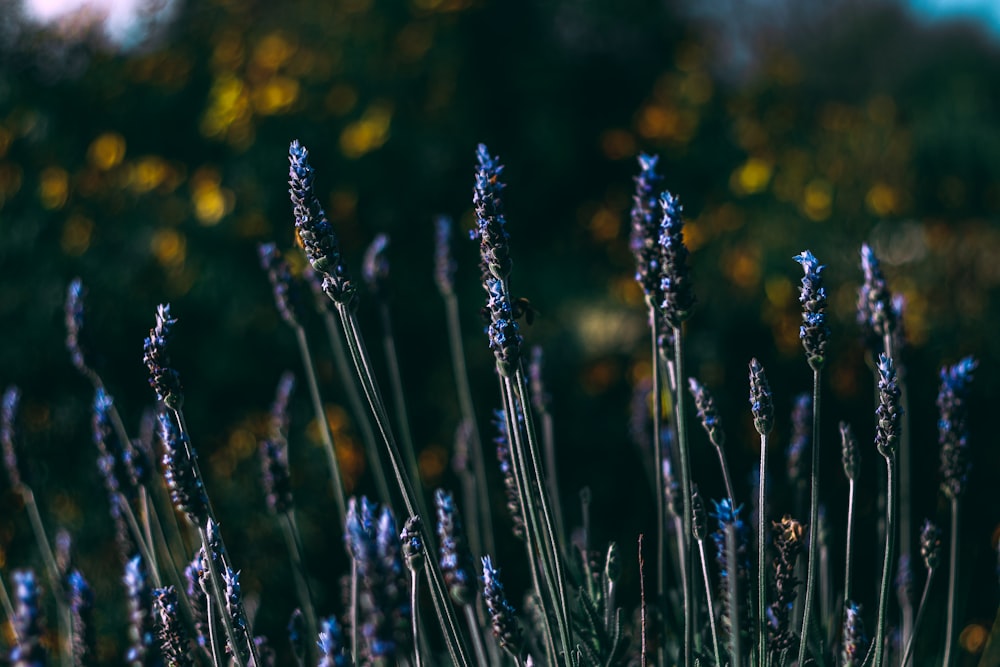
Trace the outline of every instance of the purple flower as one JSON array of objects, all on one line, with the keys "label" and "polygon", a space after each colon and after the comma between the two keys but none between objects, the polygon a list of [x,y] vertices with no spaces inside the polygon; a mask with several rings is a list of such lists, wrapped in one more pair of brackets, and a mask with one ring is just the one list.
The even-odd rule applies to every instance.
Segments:
[{"label": "purple flower", "polygon": [[78,570],[73,570],[67,578],[69,597],[70,610],[72,617],[72,633],[71,640],[74,666],[87,667],[95,664],[96,649],[95,636],[92,616],[93,608],[93,594],[88,583]]},{"label": "purple flower", "polygon": [[434,496],[437,515],[437,532],[440,542],[440,567],[450,594],[461,605],[471,604],[476,592],[473,582],[472,565],[472,556],[466,537],[463,524],[452,495],[442,489],[437,489]]},{"label": "purple flower", "polygon": [[293,327],[297,326],[301,318],[302,311],[299,290],[299,284],[294,280],[288,262],[284,259],[274,243],[260,243],[258,247],[258,253],[262,269],[266,272],[272,287],[276,306],[283,319]]},{"label": "purple flower", "polygon": [[863,621],[861,617],[860,607],[852,602],[848,602],[845,611],[841,655],[841,666],[846,667],[861,667],[867,654],[868,640],[865,634]]},{"label": "purple flower", "polygon": [[897,322],[896,311],[893,306],[893,300],[881,270],[879,261],[870,246],[866,242],[861,249],[861,265],[864,277],[863,283],[859,290],[857,310],[857,319],[865,339],[872,350],[882,350],[884,336],[894,334]]},{"label": "purple flower", "polygon": [[520,626],[517,620],[515,610],[508,600],[499,577],[499,571],[495,569],[490,556],[483,556],[482,561],[483,571],[484,597],[491,622],[493,634],[501,647],[515,654],[519,653],[522,642],[522,634]]},{"label": "purple flower", "polygon": [[486,288],[489,294],[487,308],[490,318],[490,322],[487,328],[490,349],[494,351],[497,367],[501,374],[508,376],[513,374],[520,360],[520,353],[523,340],[519,332],[519,327],[514,317],[509,296],[506,292],[503,282],[499,279],[490,277],[486,281]]},{"label": "purple flower", "polygon": [[67,334],[66,341],[66,346],[70,354],[73,365],[80,371],[86,373],[87,368],[81,341],[81,335],[84,319],[84,300],[86,293],[80,278],[75,278],[70,283],[67,289],[67,296],[64,309]]},{"label": "purple flower", "polygon": [[774,584],[776,595],[775,599],[766,610],[770,652],[780,655],[782,651],[790,650],[795,642],[795,632],[790,628],[791,613],[797,594],[796,587],[801,583],[794,573],[797,556],[802,552],[805,541],[805,527],[789,515],[785,515],[780,522],[772,522],[774,529],[774,542],[777,553],[774,562]]},{"label": "purple flower", "polygon": [[968,452],[968,400],[971,380],[979,363],[970,355],[952,366],[946,366],[941,369],[941,384],[937,399],[939,414],[938,424],[942,480],[942,489],[950,498],[957,498],[964,493],[970,466]]},{"label": "purple flower", "polygon": [[805,274],[801,280],[800,296],[799,300],[803,307],[802,318],[803,323],[800,328],[800,335],[810,367],[815,371],[821,370],[826,360],[826,348],[830,332],[826,319],[827,299],[822,277],[822,271],[825,267],[819,263],[808,249],[793,258],[802,265]]},{"label": "purple flower", "polygon": [[937,567],[939,560],[941,544],[941,533],[934,523],[929,520],[925,520],[921,530],[919,542],[921,556],[926,568],[929,572],[933,570]]},{"label": "purple flower", "polygon": [[177,594],[173,586],[155,589],[153,593],[154,601],[154,616],[156,620],[157,634],[161,650],[166,663],[172,667],[193,667],[194,664],[189,655],[189,642],[179,615],[179,608]]},{"label": "purple flower", "polygon": [[880,354],[878,369],[880,378],[878,383],[879,399],[879,404],[876,411],[876,428],[875,443],[879,453],[888,458],[894,455],[899,437],[901,417],[900,397],[901,393],[897,383],[896,370],[891,358]]},{"label": "purple flower", "polygon": [[335,617],[331,616],[321,620],[317,644],[321,653],[318,667],[346,667],[352,663],[344,645],[343,633]]},{"label": "purple flower", "polygon": [[668,192],[663,192],[660,197],[660,204],[662,211],[659,240],[661,260],[661,275],[660,288],[662,300],[660,307],[666,321],[671,327],[676,328],[689,317],[695,303],[695,297],[687,263],[688,251],[683,241],[683,232],[682,207],[678,198]]},{"label": "purple flower", "polygon": [[171,367],[167,348],[172,332],[173,327],[178,321],[170,316],[170,304],[160,304],[157,309],[156,318],[156,324],[144,342],[144,361],[149,371],[149,382],[156,392],[157,398],[173,409],[179,409],[183,403],[183,394],[178,372]]},{"label": "purple flower", "polygon": [[29,569],[13,571],[12,576],[14,587],[14,617],[10,620],[16,631],[15,635],[17,640],[9,655],[10,663],[18,667],[42,667],[48,664],[47,655],[41,644],[42,629],[39,602],[40,593],[34,571]]},{"label": "purple flower", "polygon": [[19,469],[15,443],[17,433],[15,423],[20,401],[20,391],[17,386],[11,385],[4,392],[0,406],[0,446],[2,446],[4,463],[11,487],[19,492],[23,485]]},{"label": "purple flower", "polygon": [[124,582],[128,599],[129,619],[129,636],[130,644],[126,654],[126,660],[133,667],[151,667],[158,664],[159,653],[154,638],[155,629],[151,613],[153,600],[150,582],[145,562],[140,555],[136,555],[125,564]]},{"label": "purple flower", "polygon": [[755,428],[760,435],[768,435],[773,427],[773,421],[774,409],[772,395],[763,367],[756,358],[750,360],[749,371],[750,393],[750,402]]},{"label": "purple flower", "polygon": [[[510,450],[511,443],[505,411],[501,409],[494,412],[493,422],[496,429],[494,440],[498,462],[504,485],[507,509],[513,523],[513,535],[518,539],[525,540],[525,524]],[[522,417],[519,410],[518,415],[518,427]]]},{"label": "purple flower", "polygon": [[376,236],[366,250],[363,260],[362,275],[369,289],[376,298],[384,299],[388,283],[390,268],[387,253],[389,242],[388,235],[381,233]]},{"label": "purple flower", "polygon": [[185,512],[192,523],[196,526],[204,526],[208,516],[208,499],[203,483],[194,466],[195,452],[188,442],[186,436],[178,429],[170,415],[165,412],[159,415],[161,441],[163,446],[163,463],[165,479],[175,507]]},{"label": "purple flower", "polygon": [[634,177],[635,189],[631,214],[630,247],[635,257],[636,265],[635,278],[643,290],[647,303],[654,308],[662,302],[661,286],[662,250],[659,244],[660,220],[658,198],[661,177],[656,171],[659,156],[642,154],[638,158],[641,173]]},{"label": "purple flower", "polygon": [[489,277],[502,281],[509,276],[512,263],[510,257],[509,236],[505,228],[506,224],[503,208],[502,192],[506,185],[499,180],[504,168],[495,157],[491,157],[485,144],[479,144],[476,152],[477,164],[473,201],[476,213],[477,227],[472,236],[480,241],[481,267],[484,285]]},{"label": "purple flower", "polygon": [[725,443],[725,433],[722,427],[721,417],[715,405],[712,395],[693,377],[689,377],[689,389],[695,401],[696,411],[704,429],[708,435],[714,447],[721,449]]}]

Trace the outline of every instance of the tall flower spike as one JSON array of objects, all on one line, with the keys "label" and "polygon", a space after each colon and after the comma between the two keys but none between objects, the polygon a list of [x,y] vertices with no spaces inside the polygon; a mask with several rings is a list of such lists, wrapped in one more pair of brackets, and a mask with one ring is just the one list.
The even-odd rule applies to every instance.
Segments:
[{"label": "tall flower spike", "polygon": [[697,484],[692,484],[691,500],[692,510],[692,529],[695,540],[700,542],[707,537],[707,520],[704,503],[700,495]]},{"label": "tall flower spike", "polygon": [[262,485],[264,490],[268,508],[271,513],[278,515],[287,513],[292,509],[294,504],[292,495],[287,446],[284,442],[270,438],[266,438],[260,441],[259,450],[262,472]]},{"label": "tall flower spike", "polygon": [[880,355],[878,370],[880,378],[878,383],[879,397],[879,403],[876,413],[876,428],[875,443],[880,454],[887,458],[891,457],[895,452],[900,433],[901,410],[900,405],[900,390],[897,385],[896,370],[891,358],[884,355]]},{"label": "tall flower spike", "polygon": [[72,616],[72,635],[71,640],[74,665],[78,667],[87,667],[95,664],[96,652],[96,640],[92,616],[93,610],[93,594],[89,585],[81,573],[77,570],[73,570],[67,578],[69,594],[70,612]]},{"label": "tall flower spike", "polygon": [[201,547],[192,560],[184,569],[185,589],[192,608],[193,623],[196,633],[196,640],[200,646],[207,646],[209,634],[209,615],[215,613],[214,608],[210,608],[211,602],[208,596],[208,574],[204,562],[204,551]]},{"label": "tall flower spike", "polygon": [[773,427],[773,421],[774,409],[772,395],[763,367],[755,357],[749,363],[750,402],[755,428],[760,435],[768,435]]},{"label": "tall flower spike", "polygon": [[163,463],[165,479],[173,502],[176,508],[185,512],[194,526],[203,526],[208,517],[208,499],[202,480],[196,473],[192,458],[195,454],[185,436],[177,427],[169,413],[163,412],[159,414],[160,436],[163,448]]},{"label": "tall flower spike", "polygon": [[483,556],[482,561],[483,571],[484,597],[491,622],[493,635],[498,640],[499,646],[515,655],[519,654],[522,638],[521,628],[517,620],[515,610],[506,597],[502,583],[499,578],[499,571],[495,569],[490,556]]},{"label": "tall flower spike", "polygon": [[178,600],[176,591],[172,585],[154,590],[154,616],[156,620],[158,637],[162,654],[167,665],[174,667],[193,667],[194,664],[189,655],[189,642],[179,615]]},{"label": "tall flower spike", "polygon": [[144,342],[144,361],[149,371],[149,382],[156,392],[158,399],[172,409],[179,409],[183,403],[183,394],[178,372],[171,367],[167,347],[172,334],[172,330],[177,321],[170,316],[170,304],[160,304],[157,309],[156,318],[156,324]]},{"label": "tall flower spike", "polygon": [[809,393],[802,393],[796,397],[791,417],[792,427],[792,433],[786,455],[789,481],[796,484],[803,480],[803,455],[807,452],[811,436],[811,422],[812,398]]},{"label": "tall flower spike", "polygon": [[437,532],[440,542],[440,567],[450,594],[461,605],[471,604],[476,594],[472,571],[472,556],[465,534],[463,525],[452,495],[442,489],[437,489],[434,496],[437,515]]},{"label": "tall flower spike", "polygon": [[512,535],[521,540],[525,539],[525,528],[524,517],[517,488],[517,484],[510,452],[511,442],[508,432],[505,410],[499,409],[494,412],[493,422],[496,429],[494,440],[500,471],[503,479],[507,510],[513,523]]},{"label": "tall flower spike", "polygon": [[128,599],[129,621],[129,646],[126,653],[126,660],[131,667],[144,667],[155,664],[158,653],[154,639],[155,630],[151,614],[153,599],[148,573],[142,556],[136,555],[125,564],[124,582]]},{"label": "tall flower spike", "polygon": [[946,366],[941,369],[941,384],[937,399],[939,414],[938,424],[942,480],[942,488],[946,495],[957,498],[964,493],[970,465],[968,454],[968,401],[971,380],[979,363],[971,356],[961,360],[953,366]]},{"label": "tall flower spike", "polygon": [[693,377],[689,377],[689,389],[694,399],[698,417],[712,444],[717,448],[722,448],[725,443],[725,433],[722,427],[721,417],[715,405],[712,395]]},{"label": "tall flower spike", "polygon": [[317,667],[346,667],[352,663],[344,645],[343,633],[335,617],[331,616],[321,620],[317,644],[320,650],[320,659]]},{"label": "tall flower spike", "polygon": [[417,576],[417,572],[423,567],[426,553],[422,535],[422,523],[419,517],[415,515],[408,518],[400,535],[402,546],[402,554],[407,567],[411,572],[413,576]]},{"label": "tall flower spike", "polygon": [[860,608],[854,602],[849,602],[845,610],[841,655],[841,667],[860,667],[864,661],[867,652],[868,640],[865,634],[863,621],[861,617]]},{"label": "tall flower spike", "polygon": [[519,326],[514,317],[509,296],[505,291],[503,282],[496,278],[488,278],[485,285],[489,295],[487,307],[490,317],[490,323],[487,329],[490,349],[494,352],[498,370],[505,375],[510,375],[514,373],[520,359],[521,347],[523,340],[519,332]]},{"label": "tall flower spike", "polygon": [[656,308],[662,301],[661,282],[662,250],[658,243],[659,237],[660,210],[658,204],[658,195],[662,178],[656,170],[659,157],[655,155],[639,154],[638,159],[641,173],[634,177],[635,189],[631,211],[630,247],[635,257],[636,265],[635,279],[643,290],[647,303]]},{"label": "tall flower spike", "polygon": [[81,339],[81,335],[84,321],[84,300],[86,293],[80,278],[75,278],[70,283],[67,289],[67,296],[64,309],[66,330],[67,334],[66,341],[66,347],[70,354],[73,365],[81,372],[87,373],[87,368]]},{"label": "tall flower spike", "polygon": [[869,347],[874,350],[883,350],[883,337],[894,334],[896,325],[896,312],[893,306],[892,298],[881,270],[879,261],[870,246],[866,242],[861,249],[861,263],[864,279],[859,291],[857,311],[858,324]]},{"label": "tall flower spike", "polygon": [[3,458],[9,481],[12,488],[19,491],[23,485],[19,469],[15,443],[17,433],[15,424],[20,400],[20,391],[17,386],[11,385],[4,392],[0,406],[0,444],[3,450]]},{"label": "tall flower spike", "polygon": [[258,247],[258,255],[260,260],[261,268],[266,272],[272,288],[276,306],[282,318],[290,325],[294,327],[301,321],[302,307],[298,284],[293,277],[289,266],[274,243],[260,243]]},{"label": "tall flower spike", "polygon": [[795,643],[795,634],[791,627],[791,613],[797,594],[795,589],[801,583],[795,575],[796,559],[803,549],[805,541],[805,527],[789,515],[785,515],[779,522],[772,522],[774,529],[774,542],[777,552],[774,562],[774,584],[776,595],[766,612],[770,652],[778,654],[791,649]]},{"label": "tall flower spike", "polygon": [[819,263],[808,249],[793,258],[802,265],[804,275],[801,281],[800,296],[799,300],[802,305],[802,324],[800,328],[800,338],[806,353],[808,363],[813,370],[821,370],[825,364],[827,343],[830,334],[826,316],[827,300],[825,289],[823,285],[822,271],[825,267]]},{"label": "tall flower spike", "polygon": [[663,300],[660,307],[666,321],[672,327],[676,328],[689,317],[695,303],[695,297],[687,263],[688,251],[683,241],[683,232],[682,207],[678,198],[668,192],[663,192],[660,197],[660,204],[662,211],[659,240],[661,259],[661,295]]},{"label": "tall flower spike", "polygon": [[920,539],[920,553],[926,569],[929,571],[934,570],[938,566],[941,546],[941,533],[934,523],[929,520],[925,520],[921,530]]},{"label": "tall flower spike", "polygon": [[841,436],[843,469],[848,480],[857,481],[860,473],[860,466],[861,462],[857,442],[853,434],[850,424],[841,421],[839,425],[839,429]]},{"label": "tall flower spike", "polygon": [[443,296],[453,293],[454,285],[454,274],[456,270],[456,264],[451,251],[451,238],[452,220],[447,216],[441,215],[436,217],[434,221],[435,229],[435,270],[434,274],[436,285]]},{"label": "tall flower spike", "polygon": [[[728,638],[734,632],[742,632],[742,628],[733,626],[735,610],[731,609],[728,594],[728,577],[734,576],[738,577],[740,591],[747,591],[746,583],[749,564],[747,549],[747,527],[740,515],[744,506],[739,505],[734,508],[729,499],[724,499],[720,502],[712,501],[714,510],[710,515],[718,520],[718,528],[711,536],[716,547],[716,556],[719,567],[722,624]],[[727,556],[726,541],[726,528],[731,525],[736,534],[736,563],[730,563]],[[749,618],[748,598],[744,597],[739,612],[739,619],[744,620]]]},{"label": "tall flower spike", "polygon": [[294,213],[297,236],[313,269],[325,275],[322,282],[323,290],[335,302],[354,306],[356,287],[344,266],[337,237],[315,193],[314,184],[315,173],[309,162],[308,150],[296,140],[291,143],[289,149],[289,192]]},{"label": "tall flower spike", "polygon": [[24,570],[15,570],[12,575],[14,586],[14,616],[11,620],[16,632],[17,641],[9,655],[10,664],[20,667],[41,667],[48,664],[46,652],[41,644],[42,630],[39,602],[40,593],[34,571],[26,569]]},{"label": "tall flower spike", "polygon": [[506,222],[503,207],[502,194],[505,184],[499,180],[504,168],[495,157],[491,156],[485,144],[479,144],[476,151],[477,165],[473,201],[476,213],[477,228],[473,232],[473,238],[480,240],[481,267],[484,284],[490,276],[501,281],[509,276],[512,264],[510,257],[509,236],[505,228]]},{"label": "tall flower spike", "polygon": [[373,240],[365,251],[362,268],[362,276],[369,289],[376,298],[384,299],[388,284],[390,268],[387,251],[389,246],[389,236],[380,232]]}]

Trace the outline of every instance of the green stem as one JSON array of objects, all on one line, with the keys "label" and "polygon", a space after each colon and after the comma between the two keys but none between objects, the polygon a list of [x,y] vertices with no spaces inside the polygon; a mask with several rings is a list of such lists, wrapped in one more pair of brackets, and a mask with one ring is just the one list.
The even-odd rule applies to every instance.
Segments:
[{"label": "green stem", "polygon": [[346,518],[346,498],[339,464],[336,454],[333,438],[320,394],[312,358],[304,330],[300,325],[294,325],[295,333],[301,356],[308,387],[317,423],[330,469],[331,480],[333,484],[334,498],[339,517],[339,525],[344,526]]},{"label": "green stem", "polygon": [[392,392],[399,426],[400,442],[411,479],[416,480],[420,479],[414,444],[410,428],[395,341],[393,334],[390,313],[387,305],[382,301],[379,306],[383,330],[383,344],[388,370],[390,388]]},{"label": "green stem", "polygon": [[851,599],[852,589],[852,556],[855,507],[855,502],[856,484],[854,479],[849,480],[847,521],[846,540],[846,549],[845,582],[844,605],[846,606]]},{"label": "green stem", "polygon": [[355,664],[361,663],[359,650],[360,646],[359,639],[360,612],[359,591],[359,574],[356,560],[351,555],[351,587],[350,591],[351,595],[350,606],[351,630],[351,641],[352,657]]},{"label": "green stem", "polygon": [[895,556],[896,506],[895,454],[891,453],[886,457],[887,471],[887,499],[885,552],[880,592],[876,631],[873,641],[874,657],[874,667],[881,667],[883,660],[883,649],[886,627],[886,619],[888,612],[890,584],[892,580],[892,568]]},{"label": "green stem", "polygon": [[[210,539],[206,527],[199,526],[199,534],[201,538],[204,551],[203,563],[208,567],[211,594],[222,622],[231,651],[232,658],[239,667],[245,667],[246,663],[244,652],[240,648],[240,644],[237,640],[236,631],[232,623],[232,619],[225,602],[224,586],[218,566],[215,561],[215,555],[210,545]],[[211,610],[207,610],[211,619]]]},{"label": "green stem", "polygon": [[[681,487],[684,530],[682,538],[685,544],[685,562],[683,588],[684,612],[684,667],[691,667],[694,631],[693,586],[692,587],[693,554],[691,541],[692,527],[691,488],[689,450],[685,411],[685,392],[678,390],[676,394],[676,419],[678,438],[678,447],[681,471]],[[682,337],[680,327],[676,325],[673,329],[675,356],[676,387],[683,387],[684,375]]]},{"label": "green stem", "polygon": [[410,571],[411,577],[410,603],[411,615],[411,624],[413,640],[414,654],[414,667],[422,667],[422,659],[419,640],[419,634],[418,630],[419,624],[419,607],[418,603],[419,575],[418,571],[414,569]]},{"label": "green stem", "polygon": [[945,648],[944,659],[942,663],[943,667],[950,667],[952,650],[954,642],[955,610],[958,569],[959,506],[958,497],[953,496],[950,498],[951,524],[949,559],[948,596],[946,608]]},{"label": "green stem", "polygon": [[902,658],[900,662],[900,667],[906,667],[908,663],[923,616],[926,607],[926,603],[936,569],[930,569],[928,573],[918,607],[911,635],[908,638]]},{"label": "green stem", "polygon": [[466,623],[470,634],[478,665],[485,666],[489,664],[486,654],[479,623],[474,606],[466,603],[463,607],[465,613]]},{"label": "green stem", "polygon": [[715,619],[713,598],[709,576],[708,572],[703,540],[698,540],[698,544],[699,554],[705,589],[712,637],[715,663],[718,667],[722,665],[718,633]]},{"label": "green stem", "polygon": [[741,639],[742,620],[740,616],[741,606],[740,599],[737,552],[737,541],[735,524],[729,522],[725,528],[726,557],[729,574],[726,578],[731,627],[729,635],[730,645],[730,655],[731,665],[738,667],[743,666]]},{"label": "green stem", "polygon": [[815,369],[813,373],[813,422],[811,448],[811,478],[810,515],[808,531],[808,552],[806,586],[797,665],[804,665],[807,648],[816,584],[818,543],[819,452],[820,426],[820,388],[821,370]]},{"label": "green stem", "polygon": [[[277,516],[292,565],[293,575],[304,617],[308,637],[315,637],[318,633],[318,624],[312,600],[312,596],[304,564],[301,537],[293,515],[292,510]],[[313,651],[314,642],[307,642],[311,655]]]},{"label": "green stem", "polygon": [[[652,380],[651,409],[653,425],[653,441],[655,488],[655,499],[657,528],[656,557],[656,596],[657,606],[666,607],[666,541],[666,493],[668,492],[663,472],[663,448],[661,434],[662,381],[661,366],[659,362],[658,325],[659,309],[652,305],[649,310],[652,348]],[[658,660],[663,663],[663,640],[658,643]],[[678,538],[683,540],[679,533]]]},{"label": "green stem", "polygon": [[758,489],[758,533],[757,537],[758,555],[758,621],[757,625],[758,635],[758,665],[764,666],[767,658],[766,641],[766,580],[766,528],[767,524],[766,489],[767,444],[768,436],[763,432],[760,436],[760,455]]}]

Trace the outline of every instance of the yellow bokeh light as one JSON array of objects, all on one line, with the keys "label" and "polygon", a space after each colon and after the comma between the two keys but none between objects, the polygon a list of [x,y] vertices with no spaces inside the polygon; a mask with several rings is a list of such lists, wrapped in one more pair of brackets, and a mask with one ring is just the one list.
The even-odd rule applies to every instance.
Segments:
[{"label": "yellow bokeh light", "polygon": [[280,32],[274,32],[267,35],[256,44],[253,56],[255,64],[269,70],[276,70],[284,65],[295,53],[297,46]]},{"label": "yellow bokeh light", "polygon": [[88,149],[88,158],[95,167],[102,170],[108,170],[120,164],[124,158],[126,150],[126,143],[123,136],[115,132],[107,132],[97,137],[90,145]]},{"label": "yellow bokeh light", "polygon": [[681,121],[680,116],[676,110],[656,105],[649,105],[642,109],[637,120],[637,129],[640,135],[648,139],[657,139],[670,138],[678,133]]},{"label": "yellow bokeh light", "polygon": [[349,124],[342,132],[340,138],[340,147],[345,156],[351,158],[358,158],[369,152],[382,146],[389,139],[389,131],[392,114],[390,109],[386,104],[375,103],[366,110],[361,119]]},{"label": "yellow bokeh light", "polygon": [[80,256],[89,248],[94,227],[93,221],[81,215],[72,215],[64,222],[60,243],[61,248],[64,253],[71,256]]},{"label": "yellow bokeh light", "polygon": [[229,74],[225,74],[216,79],[210,92],[210,100],[209,105],[202,118],[200,128],[205,136],[213,137],[225,134],[232,126],[246,123],[250,118],[250,98],[243,81]]},{"label": "yellow bokeh light", "polygon": [[733,172],[730,182],[731,189],[738,194],[757,194],[767,188],[773,172],[773,165],[768,161],[758,158],[750,158]]},{"label": "yellow bokeh light", "polygon": [[606,207],[600,207],[590,219],[589,228],[592,236],[595,241],[602,242],[606,242],[614,239],[618,237],[622,221],[620,216]]},{"label": "yellow bokeh light", "polygon": [[256,452],[257,446],[257,441],[253,432],[245,428],[235,428],[230,434],[228,439],[227,448],[237,460],[243,460],[250,457]]},{"label": "yellow bokeh light", "polygon": [[253,92],[253,103],[257,112],[263,115],[273,115],[286,112],[298,100],[300,88],[298,80],[287,77],[276,76],[269,79],[263,84],[255,88]]},{"label": "yellow bokeh light", "polygon": [[207,226],[215,225],[227,214],[231,211],[234,201],[234,195],[230,190],[221,187],[221,177],[215,169],[207,167],[202,167],[195,172],[191,179],[191,199],[195,215],[200,223]]},{"label": "yellow bokeh light", "polygon": [[49,167],[40,172],[39,195],[43,207],[50,210],[61,208],[66,202],[69,191],[69,178],[67,172],[59,167]]},{"label": "yellow bokeh light", "polygon": [[770,278],[765,281],[765,293],[770,303],[776,307],[782,308],[789,304],[793,298],[794,290],[792,283],[787,278],[781,277]]},{"label": "yellow bokeh light", "polygon": [[865,201],[867,208],[874,214],[878,216],[884,216],[898,212],[898,197],[896,191],[888,185],[879,181],[873,185],[866,194]]},{"label": "yellow bokeh light", "polygon": [[963,649],[972,654],[978,654],[985,645],[988,635],[986,628],[978,624],[970,624],[961,631],[959,638],[959,642]]},{"label": "yellow bokeh light", "polygon": [[156,156],[146,156],[135,161],[130,170],[128,181],[132,190],[138,193],[146,193],[160,186],[167,179],[170,170],[165,160]]},{"label": "yellow bokeh light", "polygon": [[175,267],[180,265],[184,262],[186,254],[186,239],[182,234],[170,228],[155,231],[150,243],[150,250],[159,263],[166,267]]},{"label": "yellow bokeh light", "polygon": [[419,455],[418,464],[419,474],[422,481],[430,486],[434,485],[439,481],[447,466],[447,452],[442,446],[434,444],[424,448]]},{"label": "yellow bokeh light", "polygon": [[9,163],[0,163],[0,203],[6,198],[15,194],[19,191],[22,183],[22,169],[17,165]]},{"label": "yellow bokeh light", "polygon": [[803,194],[802,207],[804,213],[811,219],[815,221],[821,221],[827,219],[831,213],[832,199],[833,195],[831,186],[828,182],[822,179],[815,179],[807,185]]}]

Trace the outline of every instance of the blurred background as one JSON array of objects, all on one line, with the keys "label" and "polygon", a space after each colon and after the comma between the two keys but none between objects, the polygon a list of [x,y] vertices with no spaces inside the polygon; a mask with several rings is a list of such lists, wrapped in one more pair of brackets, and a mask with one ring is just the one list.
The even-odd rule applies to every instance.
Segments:
[{"label": "blurred background", "polygon": [[[749,476],[759,451],[747,403],[747,362],[756,355],[768,372],[779,416],[773,453],[774,513],[792,511],[783,459],[793,398],[812,386],[798,339],[800,268],[791,258],[807,247],[825,264],[833,327],[831,362],[824,376],[823,483],[835,554],[842,544],[846,484],[840,471],[837,421],[847,418],[864,444],[873,433],[872,374],[854,317],[862,241],[876,248],[892,290],[905,295],[915,522],[928,515],[948,525],[939,485],[935,401],[940,366],[972,353],[982,361],[973,389],[973,474],[962,537],[967,576],[978,594],[961,600],[960,627],[967,660],[981,650],[996,609],[996,555],[1000,508],[989,485],[1000,465],[987,410],[1000,391],[994,371],[1000,358],[1000,8],[988,0],[806,0],[643,1],[338,0],[325,2],[0,0],[0,384],[22,387],[20,459],[50,525],[71,531],[79,562],[97,592],[102,656],[112,664],[126,641],[120,575],[90,433],[91,386],[69,364],[62,310],[68,281],[80,276],[88,290],[85,346],[131,429],[152,400],[141,348],[158,303],[169,302],[179,320],[172,358],[185,386],[187,418],[246,591],[261,600],[256,630],[279,637],[293,605],[283,573],[283,547],[263,504],[256,451],[279,374],[301,368],[293,334],[277,315],[255,245],[274,240],[300,271],[287,192],[287,146],[296,137],[310,149],[320,196],[354,271],[375,234],[390,234],[391,302],[407,397],[425,485],[456,487],[449,460],[457,417],[441,300],[433,284],[433,216],[447,213],[459,226],[455,248],[466,349],[484,436],[498,399],[481,323],[476,244],[462,241],[473,224],[471,198],[476,144],[484,141],[506,166],[506,202],[514,259],[513,292],[530,299],[538,315],[524,337],[544,348],[567,520],[579,524],[579,489],[593,491],[593,540],[624,545],[626,603],[638,599],[634,544],[639,531],[652,536],[654,505],[628,425],[632,390],[650,374],[645,313],[628,244],[628,213],[639,151],[659,153],[666,186],[682,198],[698,306],[688,325],[689,370],[714,391],[726,423],[737,494],[749,499]],[[346,563],[305,388],[293,400],[291,459],[308,560],[322,592],[319,611],[339,610],[337,579]],[[362,457],[319,320],[306,321],[350,491],[369,494]],[[0,505],[0,543],[5,571],[38,562],[20,502],[4,482]],[[857,548],[881,563],[875,528],[880,456],[865,448]],[[709,497],[722,493],[713,453],[698,430],[693,474]],[[874,611],[876,575],[865,566],[859,576],[863,604]],[[363,294],[359,312],[368,335],[379,336],[377,310]],[[498,560],[518,563],[520,546],[507,539]],[[500,493],[493,494],[500,530],[507,530]]]}]

